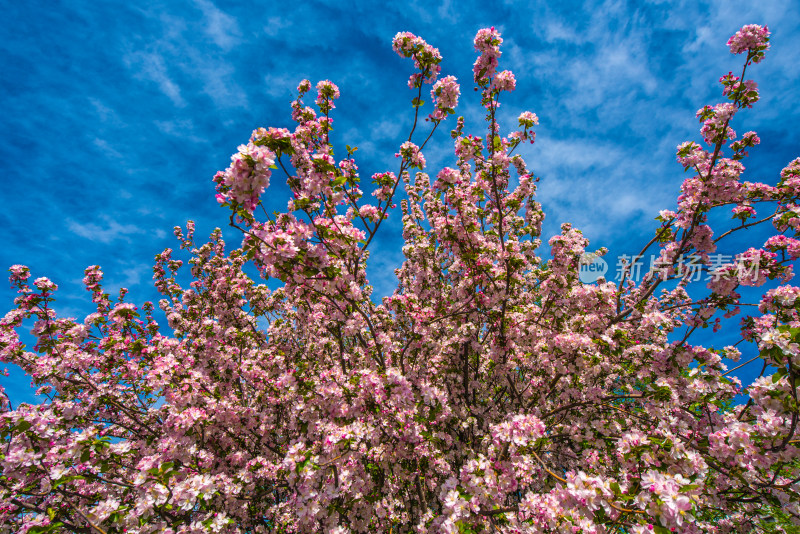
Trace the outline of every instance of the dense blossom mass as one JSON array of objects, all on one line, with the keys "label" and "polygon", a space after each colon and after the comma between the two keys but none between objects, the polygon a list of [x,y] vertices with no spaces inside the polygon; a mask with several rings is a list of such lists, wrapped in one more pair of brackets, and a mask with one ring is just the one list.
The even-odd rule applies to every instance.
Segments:
[{"label": "dense blossom mass", "polygon": [[[461,90],[454,76],[440,78],[440,52],[410,32],[397,34],[392,47],[402,57],[413,59],[413,128],[397,147],[398,169],[373,174],[364,187],[352,146],[343,157],[334,157],[330,114],[341,92],[330,80],[317,83],[316,110],[302,102],[314,85],[304,79],[291,106],[294,128],[258,128],[215,179],[219,203],[231,210],[230,223],[244,233],[241,245],[229,251],[218,230],[205,245],[195,242],[193,223],[174,231],[184,253],[166,250],[156,258],[154,278],[168,326],[158,324],[153,303],[138,307],[103,292],[100,267],[89,267],[83,280],[97,310],[81,320],[57,317],[53,310],[56,285],[18,265],[9,269],[19,297],[0,323],[0,357],[30,374],[43,403],[0,406],[0,532],[483,533],[688,533],[771,532],[800,521],[798,406],[800,368],[800,288],[789,285],[800,250],[800,158],[788,164],[774,184],[743,181],[744,157],[761,141],[754,131],[737,138],[731,122],[758,100],[757,84],[744,76],[769,47],[767,27],[745,26],[729,42],[731,52],[745,56],[743,70],[720,78],[726,102],[698,110],[702,141],[681,143],[676,156],[687,173],[674,207],[660,211],[654,237],[638,255],[655,254],[654,268],[641,280],[581,282],[581,265],[594,254],[581,232],[567,223],[549,242],[549,260],[537,254],[544,214],[534,195],[537,181],[517,149],[535,139],[536,114],[522,111],[514,130],[503,136],[496,114],[500,100],[517,86],[512,72],[498,70],[502,37],[493,27],[476,35],[474,74],[487,124],[469,135],[462,117],[451,131],[455,155],[450,166],[427,174],[424,154],[433,132],[455,111]],[[378,301],[365,274],[369,251],[385,218],[402,216],[405,258],[394,293]],[[260,196],[279,168],[293,193],[285,211],[261,217]],[[691,335],[708,326],[739,341],[724,347],[702,347]],[[744,386],[731,375],[730,361],[762,368],[756,381]],[[421,122],[423,83],[432,83],[433,111]],[[687,257],[710,277],[702,283],[685,268]],[[30,351],[18,336],[29,327],[37,341]],[[713,263],[722,250],[731,260]]]}]

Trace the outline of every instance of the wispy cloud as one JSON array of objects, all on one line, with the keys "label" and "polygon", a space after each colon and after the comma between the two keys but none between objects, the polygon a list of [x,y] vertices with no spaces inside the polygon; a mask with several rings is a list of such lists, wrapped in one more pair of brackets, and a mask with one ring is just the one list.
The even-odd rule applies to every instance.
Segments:
[{"label": "wispy cloud", "polygon": [[547,214],[546,229],[551,233],[557,232],[561,222],[572,222],[593,240],[603,238],[606,245],[629,236],[639,223],[646,223],[641,229],[649,233],[652,219],[657,213],[656,206],[672,206],[677,190],[670,182],[660,179],[670,171],[659,165],[638,160],[633,150],[590,138],[574,139],[542,139],[534,157],[530,158],[533,169],[542,179],[538,189],[538,194]]},{"label": "wispy cloud", "polygon": [[544,39],[549,43],[553,43],[557,41],[564,41],[578,43],[585,41],[576,30],[568,25],[563,21],[556,19],[550,19],[544,24],[543,29]]},{"label": "wispy cloud", "polygon": [[250,103],[245,90],[236,82],[236,72],[235,68],[223,60],[210,60],[192,57],[196,60],[193,73],[202,81],[204,93],[209,96],[217,107],[224,109],[235,108],[247,108]]},{"label": "wispy cloud", "polygon": [[197,134],[196,129],[195,122],[188,118],[182,118],[184,119],[160,120],[156,120],[155,124],[159,131],[167,135],[189,140],[195,142],[199,142],[204,139]]},{"label": "wispy cloud", "polygon": [[235,18],[222,11],[210,0],[195,0],[195,4],[201,9],[204,15],[206,26],[205,31],[219,47],[225,50],[229,50],[240,42],[241,32]]},{"label": "wispy cloud", "polygon": [[283,34],[285,30],[291,27],[291,22],[285,17],[273,16],[268,18],[263,27],[263,32],[267,35],[274,37]]},{"label": "wispy cloud", "polygon": [[103,153],[105,157],[109,157],[116,160],[122,161],[126,158],[107,141],[105,139],[95,138],[93,142],[94,146],[98,148]]},{"label": "wispy cloud", "polygon": [[296,87],[300,80],[289,80],[286,76],[279,73],[269,73],[263,76],[264,82],[265,92],[272,97],[279,99],[289,100],[295,97]]},{"label": "wispy cloud", "polygon": [[134,224],[122,224],[111,217],[106,215],[101,216],[105,224],[85,223],[80,223],[71,219],[67,219],[67,226],[70,232],[76,235],[92,241],[108,244],[118,240],[128,239],[137,234],[142,234],[146,231]]},{"label": "wispy cloud", "polygon": [[130,288],[138,286],[144,282],[150,282],[152,271],[152,265],[145,263],[131,262],[122,265],[121,268],[116,269],[115,277],[107,281],[105,287],[106,291],[114,292],[118,292],[120,288]]},{"label": "wispy cloud", "polygon": [[[178,107],[186,106],[182,91],[183,87],[191,87],[195,97],[198,84],[218,108],[247,107],[248,101],[245,91],[240,86],[234,62],[228,60],[228,54],[236,51],[241,43],[242,34],[236,19],[221,10],[210,0],[194,0],[195,5],[202,16],[198,18],[180,18],[173,13],[145,10],[141,12],[149,27],[150,32],[156,32],[156,38],[145,39],[140,34],[127,38],[122,47],[126,65],[136,77],[156,83],[160,90]],[[210,39],[197,38],[203,34]]]},{"label": "wispy cloud", "polygon": [[153,51],[136,51],[126,56],[125,61],[127,66],[134,71],[136,77],[153,82],[159,87],[160,91],[170,99],[175,106],[182,107],[186,104],[181,94],[181,89],[168,72],[164,56],[157,52]]}]

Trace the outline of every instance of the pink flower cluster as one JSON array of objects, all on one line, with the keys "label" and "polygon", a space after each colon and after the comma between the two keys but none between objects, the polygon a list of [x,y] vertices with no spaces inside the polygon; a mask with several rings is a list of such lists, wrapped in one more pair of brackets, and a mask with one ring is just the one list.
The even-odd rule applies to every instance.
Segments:
[{"label": "pink flower cluster", "polygon": [[23,282],[30,277],[30,273],[29,269],[25,266],[21,265],[14,265],[9,268],[10,276],[10,281],[13,283],[19,282]]},{"label": "pink flower cluster", "polygon": [[536,133],[531,130],[533,126],[539,124],[538,116],[534,113],[526,111],[519,115],[518,119],[518,123],[522,130],[514,132],[510,135],[511,138],[519,140],[519,142],[529,141],[532,145],[535,141]]},{"label": "pink flower cluster", "polygon": [[433,83],[441,71],[440,63],[442,58],[439,50],[426,43],[423,39],[409,32],[400,32],[394,36],[392,43],[393,50],[402,57],[410,57],[414,59],[415,65],[420,72],[411,76],[408,83],[410,88],[416,88],[421,87],[422,83]]},{"label": "pink flower cluster", "polygon": [[317,93],[316,103],[322,113],[327,114],[331,109],[335,108],[333,101],[339,97],[340,93],[338,87],[329,80],[319,81],[316,87],[318,94]]},{"label": "pink flower cluster", "polygon": [[517,414],[509,421],[503,422],[496,425],[492,428],[491,433],[496,446],[501,447],[507,443],[516,449],[518,447],[525,447],[534,443],[545,434],[546,429],[544,423],[535,416],[529,415]]},{"label": "pink flower cluster", "polygon": [[727,43],[732,54],[740,54],[746,51],[751,56],[754,63],[759,63],[764,57],[764,53],[769,47],[769,39],[770,33],[767,26],[751,25],[744,26],[729,39]]},{"label": "pink flower cluster", "polygon": [[259,197],[268,186],[271,173],[271,168],[275,162],[275,154],[267,148],[250,142],[246,145],[239,145],[239,151],[231,157],[231,165],[224,171],[218,172],[214,179],[217,184],[217,199],[219,203],[235,202],[251,213],[259,202]]},{"label": "pink flower cluster", "polygon": [[749,218],[756,216],[756,211],[752,206],[746,205],[739,205],[732,208],[733,217],[741,220],[745,221]]},{"label": "pink flower cluster", "polygon": [[[490,79],[494,77],[501,53],[499,48],[503,41],[499,33],[493,27],[479,30],[474,40],[474,48],[481,53],[473,66],[474,78],[476,83],[482,87],[488,84]],[[508,80],[504,85],[508,85]]]},{"label": "pink flower cluster", "polygon": [[733,139],[737,136],[735,132],[729,125],[730,121],[737,110],[736,105],[726,103],[713,106],[706,106],[698,111],[696,115],[703,124],[701,132],[706,143],[712,145],[722,142],[727,139]]},{"label": "pink flower cluster", "polygon": [[742,159],[748,155],[747,148],[753,147],[759,145],[761,141],[756,132],[750,131],[743,134],[742,138],[732,143],[730,147],[734,152],[732,159]]},{"label": "pink flower cluster", "polygon": [[726,75],[721,77],[720,81],[724,87],[723,95],[728,97],[729,100],[733,100],[741,107],[749,108],[759,100],[758,85],[754,80],[746,80],[742,82],[739,77],[735,76],[730,72]]},{"label": "pink flower cluster", "polygon": [[492,88],[497,91],[511,91],[515,90],[516,86],[516,80],[514,75],[510,70],[505,70],[500,72],[496,75],[492,81]]},{"label": "pink flower cluster", "polygon": [[416,167],[421,170],[425,168],[426,161],[418,146],[408,140],[401,145],[400,150],[395,156],[398,157],[402,157],[404,161],[407,161],[411,166]]},{"label": "pink flower cluster", "polygon": [[792,260],[800,258],[800,240],[799,240],[782,235],[776,235],[771,237],[765,242],[764,247],[767,250],[771,252],[786,252]]},{"label": "pink flower cluster", "polygon": [[460,87],[455,76],[447,76],[435,83],[431,91],[431,97],[434,103],[434,112],[428,117],[436,121],[444,120],[450,114],[454,113],[457,106],[460,93]]}]

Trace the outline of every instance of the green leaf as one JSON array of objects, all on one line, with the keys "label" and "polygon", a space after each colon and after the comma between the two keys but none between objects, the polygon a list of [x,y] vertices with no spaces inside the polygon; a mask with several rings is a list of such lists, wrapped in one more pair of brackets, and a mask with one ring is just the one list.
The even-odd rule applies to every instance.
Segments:
[{"label": "green leaf", "polygon": [[298,463],[296,463],[295,470],[296,473],[300,473],[310,461],[310,458],[306,458],[306,459]]},{"label": "green leaf", "polygon": [[786,368],[781,368],[776,371],[776,372],[772,377],[772,383],[776,383],[782,378],[788,374],[788,372]]},{"label": "green leaf", "polygon": [[88,448],[83,450],[80,457],[80,461],[83,462],[87,462],[90,458],[91,451]]},{"label": "green leaf", "polygon": [[22,421],[21,421],[16,425],[16,429],[21,432],[24,432],[28,430],[32,425],[31,423],[25,420]]},{"label": "green leaf", "polygon": [[773,506],[780,509],[782,505],[780,501],[776,496],[769,494],[768,494],[764,496],[767,501],[768,502]]},{"label": "green leaf", "polygon": [[61,485],[70,482],[74,480],[81,480],[85,479],[85,477],[80,475],[70,475],[72,476],[63,477],[55,482],[53,485],[53,488],[56,488]]}]

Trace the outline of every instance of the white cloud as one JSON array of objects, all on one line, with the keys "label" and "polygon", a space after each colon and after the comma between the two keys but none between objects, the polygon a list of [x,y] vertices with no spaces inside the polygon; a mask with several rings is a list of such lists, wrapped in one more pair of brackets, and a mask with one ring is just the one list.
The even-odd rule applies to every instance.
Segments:
[{"label": "white cloud", "polygon": [[142,281],[143,276],[151,272],[152,268],[149,264],[141,263],[139,264],[134,264],[122,269],[123,278],[116,283],[122,287],[129,287],[139,285]]},{"label": "white cloud", "polygon": [[166,95],[173,103],[176,107],[183,107],[185,102],[181,95],[181,90],[177,83],[168,75],[165,59],[161,54],[154,52],[137,51],[130,54],[125,58],[125,62],[128,67],[136,72],[137,77],[151,81],[157,84],[162,93]]},{"label": "white cloud", "polygon": [[235,68],[224,61],[214,60],[205,60],[199,57],[195,57],[196,61],[193,74],[203,80],[204,91],[214,102],[220,108],[248,108],[248,101],[246,93],[239,84],[235,82]]},{"label": "white cloud", "polygon": [[[202,19],[179,18],[163,12],[143,12],[152,24],[160,26],[161,33],[157,38],[145,40],[135,38],[125,43],[123,55],[126,66],[133,72],[135,77],[155,82],[161,91],[178,107],[186,106],[184,94],[197,94],[196,87],[202,87],[202,91],[211,98],[217,108],[223,109],[249,106],[247,96],[237,80],[236,62],[229,59],[227,55],[241,40],[241,34],[235,19],[220,10],[209,0],[195,0],[203,15]],[[197,38],[201,32],[207,34],[219,50],[215,51],[208,50],[206,40]]]},{"label": "white cloud", "polygon": [[267,22],[263,29],[264,33],[269,36],[274,37],[283,34],[286,29],[292,26],[291,22],[283,17],[270,17]]},{"label": "white cloud", "polygon": [[110,157],[119,161],[121,161],[125,159],[122,153],[116,150],[110,143],[103,139],[95,138],[93,143],[106,157]]},{"label": "white cloud", "polygon": [[[372,248],[370,256],[367,262],[367,268],[368,280],[374,289],[372,297],[373,301],[379,302],[382,297],[391,295],[397,287],[398,281],[395,270],[400,268],[405,258],[400,250],[399,246],[394,248],[386,247],[387,242],[384,238],[381,243],[375,243]],[[385,227],[380,230],[386,230]]]},{"label": "white cloud", "polygon": [[554,229],[564,222],[572,222],[590,237],[602,236],[613,239],[629,233],[632,222],[650,222],[658,210],[674,206],[678,191],[676,182],[672,188],[662,180],[670,174],[670,169],[656,165],[638,156],[633,149],[627,149],[611,143],[584,138],[558,140],[543,139],[535,156],[527,158],[535,175],[543,177],[538,189],[538,198],[548,215],[547,226]]},{"label": "white cloud", "polygon": [[270,97],[281,99],[293,99],[295,96],[297,84],[302,80],[291,80],[286,76],[279,74],[268,74],[264,76],[266,92]]},{"label": "white cloud", "polygon": [[438,19],[441,21],[446,21],[451,24],[457,23],[459,16],[460,11],[458,6],[455,6],[453,0],[444,0],[437,10]]},{"label": "white cloud", "polygon": [[578,43],[583,42],[584,39],[581,37],[575,29],[566,25],[562,21],[550,19],[544,24],[544,36],[546,41],[550,43],[561,40]]},{"label": "white cloud", "polygon": [[184,119],[162,120],[157,120],[154,122],[159,131],[167,135],[195,143],[207,143],[208,140],[197,134],[195,124],[191,119],[186,118]]},{"label": "white cloud", "polygon": [[108,293],[113,297],[117,295],[122,288],[129,289],[149,282],[152,278],[152,265],[146,263],[120,262],[112,266],[108,266],[103,269],[105,278],[103,284],[103,288],[104,292]]},{"label": "white cloud", "polygon": [[101,216],[104,220],[105,224],[101,225],[90,223],[83,224],[71,219],[67,219],[67,223],[68,229],[76,235],[90,240],[107,244],[120,239],[128,239],[132,235],[145,233],[145,230],[133,224],[121,224],[115,220],[108,216]]},{"label": "white cloud", "polygon": [[206,21],[205,33],[211,37],[215,44],[224,50],[229,50],[240,42],[241,33],[235,18],[223,12],[211,0],[195,0],[195,4],[202,10]]},{"label": "white cloud", "polygon": [[124,123],[115,109],[107,105],[101,100],[99,98],[89,97],[88,100],[91,106],[95,111],[98,118],[102,123],[118,127],[124,125]]}]

